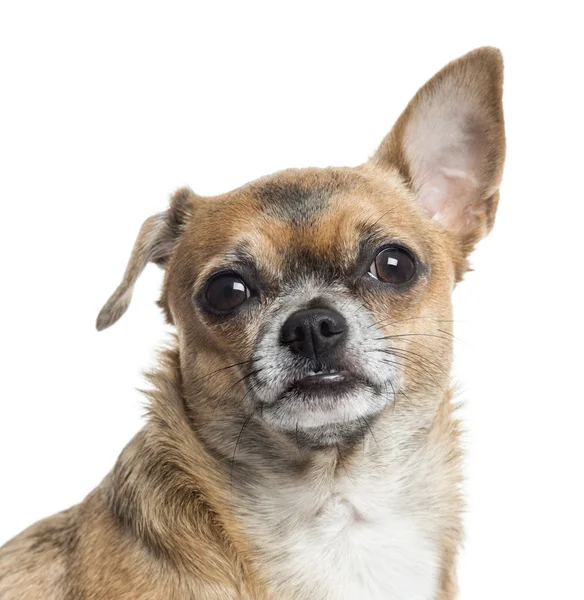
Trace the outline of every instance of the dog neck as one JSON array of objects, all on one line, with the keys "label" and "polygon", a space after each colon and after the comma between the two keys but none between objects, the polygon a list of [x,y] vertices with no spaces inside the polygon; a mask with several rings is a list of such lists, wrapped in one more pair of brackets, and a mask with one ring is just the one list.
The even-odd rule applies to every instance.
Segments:
[{"label": "dog neck", "polygon": [[[125,449],[109,479],[109,501],[116,519],[151,551],[189,569],[197,569],[200,522],[213,523],[213,534],[217,539],[217,553],[240,569],[268,560],[274,532],[284,536],[328,511],[340,510],[350,523],[369,518],[370,507],[392,503],[396,511],[407,512],[409,501],[418,500],[418,490],[424,488],[417,465],[425,449],[439,446],[440,420],[448,421],[449,397],[409,398],[409,404],[391,406],[371,426],[370,433],[351,448],[333,447],[316,450],[304,449],[293,440],[269,433],[259,420],[242,418],[235,422],[225,419],[202,423],[184,391],[179,350],[173,349],[162,353],[159,369],[148,376],[154,388],[148,392],[150,403],[147,425]],[[408,413],[421,403],[435,405],[435,411],[421,410],[414,432]],[[399,489],[378,485],[382,482],[399,482]],[[249,572],[245,577],[249,580],[255,579]]]}]

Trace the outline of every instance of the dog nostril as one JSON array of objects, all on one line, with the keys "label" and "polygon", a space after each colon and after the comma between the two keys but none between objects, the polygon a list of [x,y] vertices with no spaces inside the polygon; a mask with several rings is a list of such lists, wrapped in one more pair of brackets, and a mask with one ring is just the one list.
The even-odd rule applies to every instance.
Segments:
[{"label": "dog nostril", "polygon": [[331,329],[330,325],[328,321],[323,321],[320,326],[320,330],[322,335],[326,337],[331,337],[334,333]]},{"label": "dog nostril", "polygon": [[295,328],[294,333],[294,339],[297,341],[304,341],[305,337],[305,333],[303,328],[299,326]]}]

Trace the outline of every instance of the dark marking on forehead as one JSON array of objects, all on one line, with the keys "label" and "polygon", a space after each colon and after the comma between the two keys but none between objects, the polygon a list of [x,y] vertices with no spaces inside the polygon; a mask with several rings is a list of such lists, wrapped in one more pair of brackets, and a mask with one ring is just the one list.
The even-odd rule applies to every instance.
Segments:
[{"label": "dark marking on forehead", "polygon": [[347,188],[347,181],[334,171],[324,171],[318,172],[314,171],[305,174],[299,170],[297,176],[277,176],[266,181],[259,182],[254,192],[266,214],[282,220],[290,222],[294,225],[300,225],[309,223],[314,220],[315,216],[327,208],[332,194]]},{"label": "dark marking on forehead", "polygon": [[307,186],[299,182],[288,181],[284,182],[267,182],[258,190],[257,195],[262,205],[263,210],[268,214],[282,220],[290,221],[296,225],[310,222],[316,214],[326,209],[332,192],[328,186]]},{"label": "dark marking on forehead", "polygon": [[285,266],[286,280],[295,280],[317,275],[322,280],[331,283],[344,277],[345,273],[341,265],[335,260],[335,256],[326,256],[307,248],[290,248],[286,255]]}]

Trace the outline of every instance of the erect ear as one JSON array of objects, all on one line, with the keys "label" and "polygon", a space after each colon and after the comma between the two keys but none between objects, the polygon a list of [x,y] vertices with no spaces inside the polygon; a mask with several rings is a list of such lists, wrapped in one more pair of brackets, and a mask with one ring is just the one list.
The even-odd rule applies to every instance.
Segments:
[{"label": "erect ear", "polygon": [[149,217],[142,225],[130,256],[122,281],[103,307],[97,317],[96,328],[100,331],[112,325],[124,314],[130,303],[134,286],[139,276],[150,261],[164,268],[177,240],[184,229],[184,225],[190,216],[194,200],[197,196],[189,188],[181,188],[171,198],[169,208],[165,211]]},{"label": "erect ear", "polygon": [[440,71],[418,91],[370,161],[374,166],[386,169],[397,169],[413,190],[419,203],[431,218],[438,220],[459,239],[465,252],[469,252],[473,247],[492,227],[497,206],[505,153],[505,141],[502,98],[503,63],[500,51],[494,48],[484,47],[473,51],[450,63]]}]

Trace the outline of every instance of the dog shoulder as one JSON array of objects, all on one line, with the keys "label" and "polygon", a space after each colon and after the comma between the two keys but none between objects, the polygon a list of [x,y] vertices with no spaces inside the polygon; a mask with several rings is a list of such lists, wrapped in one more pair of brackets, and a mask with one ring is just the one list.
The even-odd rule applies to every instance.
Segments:
[{"label": "dog shoulder", "polygon": [[77,508],[75,507],[39,521],[5,544],[0,550],[0,600],[48,600],[66,597],[65,585],[68,557],[75,552],[77,541],[77,533],[75,515]]}]

